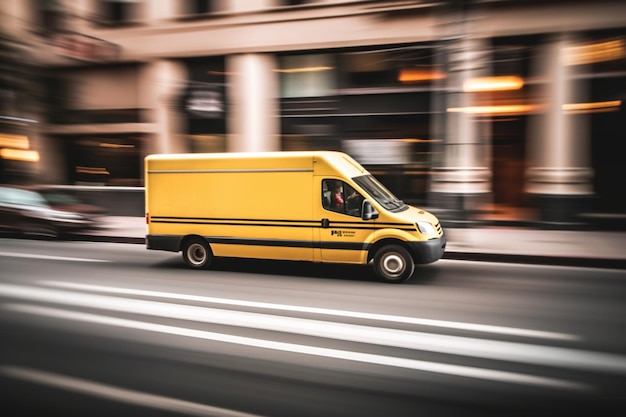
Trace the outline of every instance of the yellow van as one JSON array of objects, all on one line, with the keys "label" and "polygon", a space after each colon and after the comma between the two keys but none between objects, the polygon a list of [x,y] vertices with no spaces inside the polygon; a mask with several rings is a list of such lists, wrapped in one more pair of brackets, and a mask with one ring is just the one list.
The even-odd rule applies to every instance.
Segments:
[{"label": "yellow van", "polygon": [[284,152],[197,154],[159,154],[147,156],[145,160],[145,199],[148,249],[182,252],[184,260],[193,269],[207,269],[214,257],[229,257],[373,265],[376,275],[385,282],[402,282],[412,277],[416,264],[426,264],[441,259],[447,242],[437,217],[427,212],[407,205],[397,198],[351,157],[341,152],[320,151],[316,152]]}]

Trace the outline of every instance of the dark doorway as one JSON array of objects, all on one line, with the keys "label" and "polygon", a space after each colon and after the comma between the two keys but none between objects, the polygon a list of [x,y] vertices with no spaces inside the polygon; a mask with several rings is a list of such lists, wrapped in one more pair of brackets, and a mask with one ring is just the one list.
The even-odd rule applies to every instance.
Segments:
[{"label": "dark doorway", "polygon": [[524,190],[525,185],[526,155],[526,117],[520,116],[495,118],[492,125],[492,146],[493,202],[500,210],[522,208],[527,206],[527,195]]}]

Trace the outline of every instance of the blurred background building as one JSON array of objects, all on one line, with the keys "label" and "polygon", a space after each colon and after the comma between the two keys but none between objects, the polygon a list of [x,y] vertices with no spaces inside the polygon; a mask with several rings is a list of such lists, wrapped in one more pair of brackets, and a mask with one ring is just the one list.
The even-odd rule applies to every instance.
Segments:
[{"label": "blurred background building", "polygon": [[30,181],[62,185],[142,187],[144,156],[153,153],[338,149],[350,153],[406,202],[429,208],[450,224],[494,220],[571,227],[626,218],[626,144],[626,1],[505,0],[53,0],[5,0],[0,3],[0,182]]}]

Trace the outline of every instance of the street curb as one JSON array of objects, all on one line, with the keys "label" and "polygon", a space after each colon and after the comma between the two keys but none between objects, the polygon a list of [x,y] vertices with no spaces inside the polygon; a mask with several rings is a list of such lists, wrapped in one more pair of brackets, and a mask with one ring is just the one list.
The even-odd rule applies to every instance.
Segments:
[{"label": "street curb", "polygon": [[145,237],[134,237],[112,236],[85,235],[76,234],[66,238],[66,240],[71,241],[82,241],[95,242],[114,243],[137,244],[145,245]]},{"label": "street curb", "polygon": [[442,259],[471,261],[529,264],[556,266],[581,267],[626,270],[626,259],[596,258],[573,257],[557,256],[531,255],[509,254],[483,253],[471,252],[445,252]]},{"label": "street curb", "polygon": [[[596,258],[569,257],[563,256],[553,256],[508,254],[486,253],[455,251],[446,251],[441,259],[486,262],[491,262],[558,266],[581,267],[626,270],[626,259]],[[107,236],[87,235],[74,235],[67,240],[115,243],[136,244],[145,245],[145,237],[139,237]]]}]

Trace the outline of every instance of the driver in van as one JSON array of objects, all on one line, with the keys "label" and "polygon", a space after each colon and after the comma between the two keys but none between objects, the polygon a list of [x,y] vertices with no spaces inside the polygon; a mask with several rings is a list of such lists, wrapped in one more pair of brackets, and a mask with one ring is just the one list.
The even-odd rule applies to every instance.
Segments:
[{"label": "driver in van", "polygon": [[[331,203],[333,208],[339,210],[343,210],[344,206],[344,193],[343,186],[342,182],[337,181],[335,184],[334,190],[332,194],[332,199]],[[358,193],[352,189],[352,194],[346,198],[349,201],[357,197]]]}]

